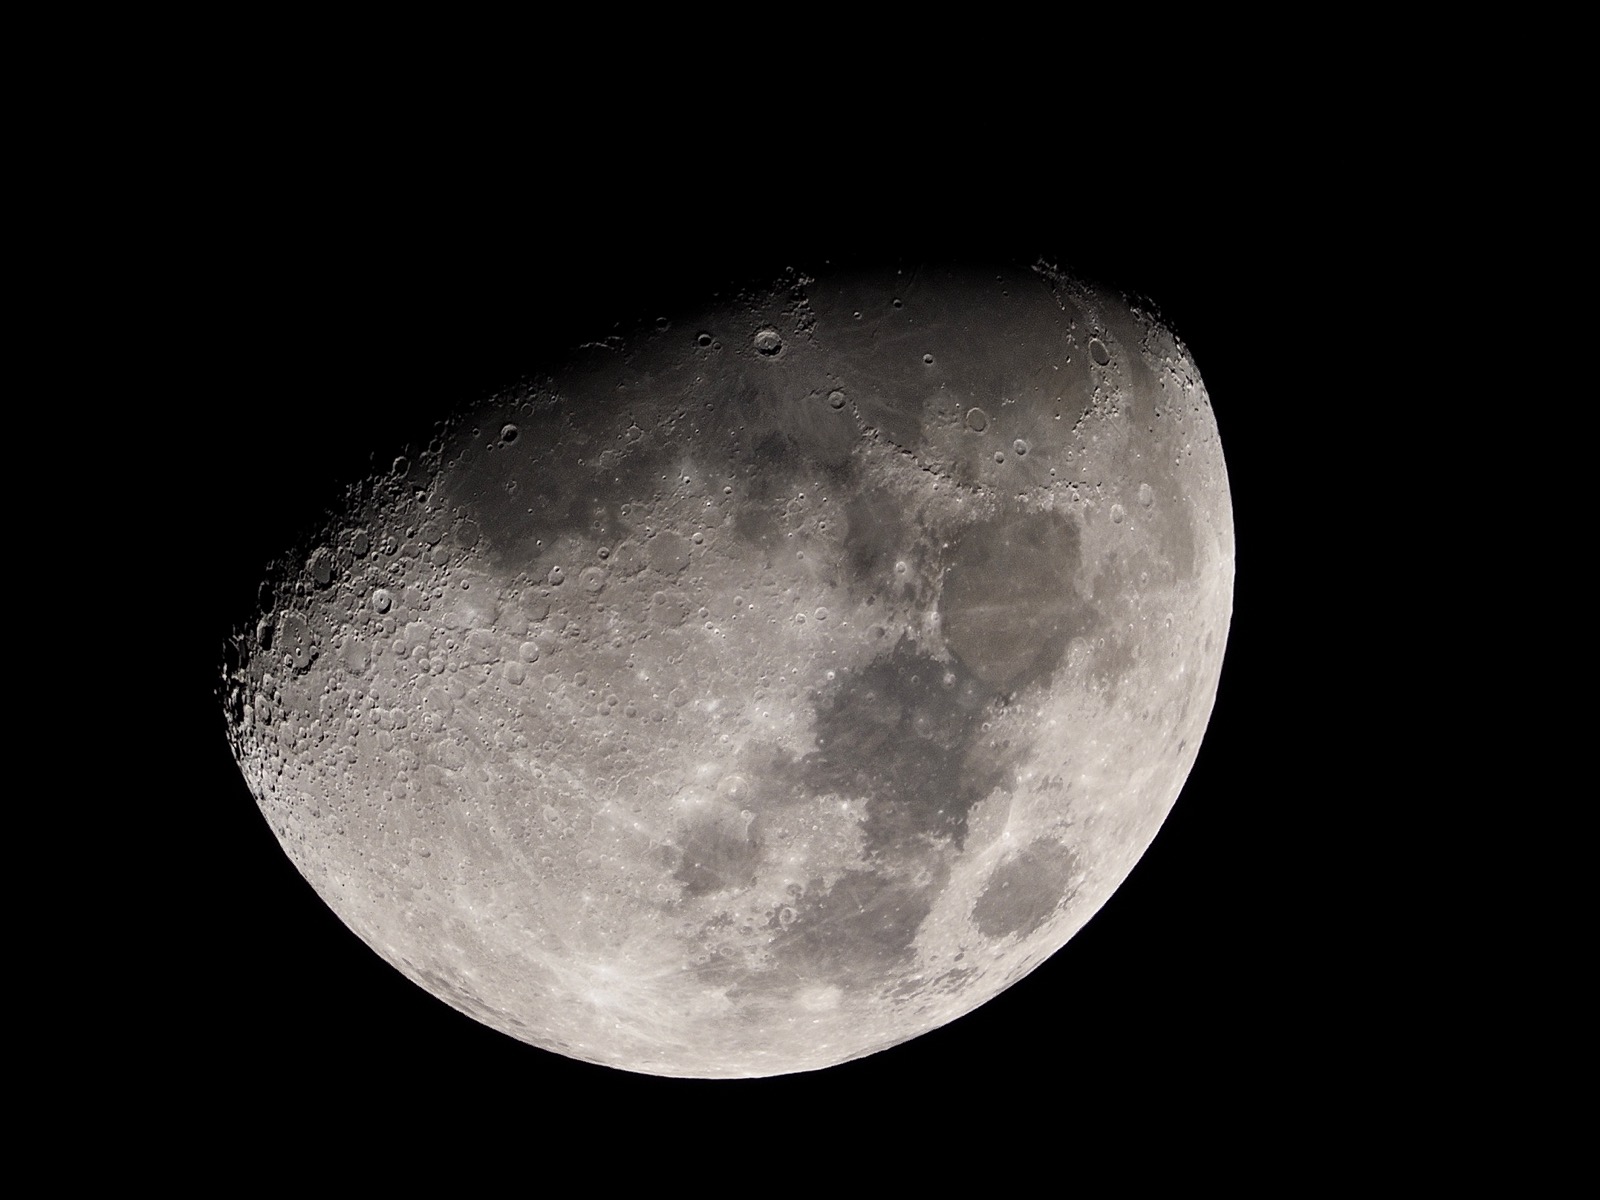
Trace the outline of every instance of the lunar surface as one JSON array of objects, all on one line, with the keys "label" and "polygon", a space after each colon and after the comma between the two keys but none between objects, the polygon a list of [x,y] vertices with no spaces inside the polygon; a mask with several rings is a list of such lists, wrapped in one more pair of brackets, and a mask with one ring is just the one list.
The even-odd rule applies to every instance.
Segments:
[{"label": "lunar surface", "polygon": [[1213,411],[1190,353],[1148,310],[1052,270],[928,269],[788,278],[581,348],[520,388],[442,419],[434,441],[349,489],[346,506],[272,571],[229,649],[223,687],[233,752],[271,830],[315,890],[374,951],[436,997],[509,1036],[581,1060],[657,1075],[740,1078],[813,1070],[869,1054],[945,1024],[990,999],[1057,951],[1102,906],[1158,832],[1194,761],[1217,691],[1232,606],[1234,543],[1228,483]]}]

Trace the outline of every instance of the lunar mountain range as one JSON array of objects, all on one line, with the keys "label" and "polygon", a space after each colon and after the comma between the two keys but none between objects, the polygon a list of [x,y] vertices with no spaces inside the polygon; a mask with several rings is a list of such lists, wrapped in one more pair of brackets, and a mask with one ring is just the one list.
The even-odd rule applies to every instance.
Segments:
[{"label": "lunar mountain range", "polygon": [[995,996],[1064,945],[1122,882],[1165,820],[1193,763],[1214,702],[1232,608],[1234,543],[1227,474],[1206,389],[1186,348],[1146,309],[1055,270],[930,268],[790,277],[580,348],[526,385],[442,418],[435,440],[349,488],[345,506],[272,571],[231,646],[223,685],[230,741],[247,783],[289,858],[343,921],[405,976],[474,1019],[522,1041],[589,1062],[659,1075],[713,1078],[791,1074],[858,1058],[941,1026]]}]

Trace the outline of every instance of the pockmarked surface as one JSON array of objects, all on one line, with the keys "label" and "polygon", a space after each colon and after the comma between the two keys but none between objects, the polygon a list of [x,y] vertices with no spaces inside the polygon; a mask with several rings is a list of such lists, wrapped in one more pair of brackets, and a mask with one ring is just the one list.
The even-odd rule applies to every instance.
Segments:
[{"label": "pockmarked surface", "polygon": [[899,1043],[967,1013],[1033,969],[1083,927],[1151,843],[1193,764],[1216,694],[1232,606],[1234,543],[1227,476],[1209,399],[1187,349],[1146,310],[1049,269],[982,271],[932,268],[816,279],[803,276],[577,351],[545,377],[444,421],[432,444],[349,489],[347,505],[304,548],[276,566],[230,651],[223,689],[235,755],[271,829],[318,894],[379,954],[433,995],[509,1036],[579,1059],[657,1075],[762,1076],[822,1068]]}]

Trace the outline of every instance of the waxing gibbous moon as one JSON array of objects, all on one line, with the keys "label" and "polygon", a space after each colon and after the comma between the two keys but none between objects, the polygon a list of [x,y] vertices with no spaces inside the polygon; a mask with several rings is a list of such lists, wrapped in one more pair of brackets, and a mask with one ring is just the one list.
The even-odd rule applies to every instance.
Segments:
[{"label": "waxing gibbous moon", "polygon": [[269,572],[257,613],[241,614],[224,679],[230,741],[247,783],[289,858],[346,924],[408,978],[477,1021],[546,1050],[631,1071],[690,1077],[765,1076],[824,1068],[911,1039],[978,1007],[1056,952],[1106,901],[1154,838],[1193,765],[1215,698],[1232,607],[1234,545],[1228,479],[1207,392],[1188,350],[1146,309],[1055,270],[928,268],[790,277],[579,348],[525,385],[442,420],[435,440],[350,487],[346,506]]}]

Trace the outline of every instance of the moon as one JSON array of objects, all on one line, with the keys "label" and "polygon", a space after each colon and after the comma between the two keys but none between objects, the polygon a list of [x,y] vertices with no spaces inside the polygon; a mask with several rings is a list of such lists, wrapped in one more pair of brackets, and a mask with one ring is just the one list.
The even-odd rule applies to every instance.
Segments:
[{"label": "moon", "polygon": [[783,1075],[854,1060],[949,1023],[1018,981],[1066,943],[1113,893],[1157,834],[1193,764],[1215,700],[1233,602],[1234,542],[1228,480],[1212,409],[1193,357],[1148,307],[1054,269],[933,266],[910,271],[799,273],[585,344],[526,383],[461,411],[444,412],[435,438],[350,486],[343,508],[269,571],[257,612],[242,615],[223,680],[229,740],[248,786],[287,855],[323,899],[373,950],[433,996],[508,1036],[576,1059],[647,1074],[707,1078]]}]

